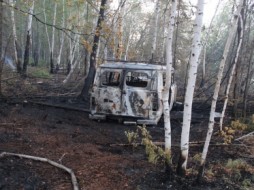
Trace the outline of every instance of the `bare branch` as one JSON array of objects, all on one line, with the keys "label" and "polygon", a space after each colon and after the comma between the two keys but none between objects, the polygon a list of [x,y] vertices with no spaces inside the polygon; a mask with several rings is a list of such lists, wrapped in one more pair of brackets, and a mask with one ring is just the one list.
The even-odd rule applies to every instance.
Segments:
[{"label": "bare branch", "polygon": [[243,136],[236,139],[234,140],[237,141],[238,141],[250,136],[254,134],[254,130],[253,132],[251,132]]},{"label": "bare branch", "polygon": [[21,9],[16,6],[13,6],[8,3],[4,2],[4,0],[0,0],[0,2],[1,2],[5,5],[18,11],[22,13],[32,15],[35,20],[43,24],[48,26],[53,27],[58,30],[64,32],[67,36],[71,38],[71,37],[68,32],[70,32],[70,33],[82,36],[90,36],[93,34],[91,33],[92,34],[79,33],[67,28],[60,27],[56,25],[45,22],[39,18],[38,18],[37,14],[31,13],[28,12]]}]

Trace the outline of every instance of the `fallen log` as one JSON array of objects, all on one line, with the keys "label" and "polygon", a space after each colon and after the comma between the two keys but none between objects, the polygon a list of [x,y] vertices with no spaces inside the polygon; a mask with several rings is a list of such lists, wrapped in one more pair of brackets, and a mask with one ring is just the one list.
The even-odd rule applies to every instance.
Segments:
[{"label": "fallen log", "polygon": [[19,154],[6,152],[2,152],[0,155],[0,159],[1,158],[8,156],[12,156],[16,157],[29,159],[33,160],[47,163],[63,170],[67,172],[71,175],[71,179],[73,187],[73,190],[79,190],[77,179],[73,171],[69,168],[63,165],[53,161],[46,158],[33,156],[23,154]]},{"label": "fallen log", "polygon": [[[110,144],[111,147],[124,146],[143,146],[143,144],[141,143],[127,143],[125,144]],[[241,144],[227,144],[221,143],[218,143],[214,144],[210,144],[210,146],[239,146],[250,147],[252,146],[248,146]],[[189,145],[191,147],[202,146],[205,144],[202,142],[190,142]],[[154,145],[159,146],[163,146],[166,144],[163,142],[153,142]],[[178,144],[172,144],[172,147],[180,147],[180,145]]]}]

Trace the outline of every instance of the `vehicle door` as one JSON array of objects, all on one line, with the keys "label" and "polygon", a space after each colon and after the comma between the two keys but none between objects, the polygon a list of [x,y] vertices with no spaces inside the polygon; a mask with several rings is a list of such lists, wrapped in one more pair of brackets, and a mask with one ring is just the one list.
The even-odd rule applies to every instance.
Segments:
[{"label": "vehicle door", "polygon": [[125,77],[123,81],[122,100],[122,111],[124,115],[129,116],[148,118],[149,117],[149,113],[151,98],[150,88],[151,84],[151,71],[147,70],[129,70],[125,71]]},{"label": "vehicle door", "polygon": [[118,69],[101,69],[99,77],[100,78],[99,82],[100,83],[96,85],[99,86],[95,89],[94,93],[96,104],[96,112],[98,113],[102,113],[115,115],[119,115],[121,112],[121,93],[120,86],[121,84],[122,70]]}]

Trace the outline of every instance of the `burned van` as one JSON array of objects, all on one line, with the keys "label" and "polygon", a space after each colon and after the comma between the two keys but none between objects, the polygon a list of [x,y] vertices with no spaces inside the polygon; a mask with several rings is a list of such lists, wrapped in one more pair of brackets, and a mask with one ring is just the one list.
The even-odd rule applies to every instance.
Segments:
[{"label": "burned van", "polygon": [[[90,110],[91,111],[90,118],[98,120],[104,120],[108,117],[116,117],[121,120],[126,124],[131,123],[156,125],[161,117],[163,110],[161,99],[165,76],[166,71],[166,67],[162,65],[157,65],[141,63],[117,62],[108,62],[101,65],[97,68],[93,86],[91,95]],[[175,97],[175,85],[172,85],[171,90],[171,101],[174,101]]]}]

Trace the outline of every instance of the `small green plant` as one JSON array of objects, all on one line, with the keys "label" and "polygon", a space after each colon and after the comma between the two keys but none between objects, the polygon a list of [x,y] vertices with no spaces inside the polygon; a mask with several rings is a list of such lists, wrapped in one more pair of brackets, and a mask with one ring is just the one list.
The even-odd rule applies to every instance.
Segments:
[{"label": "small green plant", "polygon": [[136,132],[132,131],[125,131],[125,134],[128,140],[128,143],[133,145],[135,148],[137,145],[137,138],[139,137],[138,133],[138,129]]},{"label": "small green plant", "polygon": [[241,120],[235,120],[237,121],[232,121],[230,125],[231,126],[225,126],[223,130],[218,133],[223,137],[225,145],[226,144],[231,144],[232,140],[233,140],[236,133],[242,133],[242,131],[246,130],[248,127],[248,125],[243,122],[239,121]]},{"label": "small green plant", "polygon": [[245,188],[243,189],[247,189],[252,186],[251,179],[244,179],[242,183],[242,186]]},{"label": "small green plant", "polygon": [[151,163],[156,164],[159,160],[163,160],[164,161],[169,165],[171,164],[171,153],[170,151],[166,151],[161,147],[154,144],[152,140],[152,137],[149,132],[146,128],[145,124],[143,127],[139,126],[138,127],[136,131],[137,132],[131,131],[125,131],[125,134],[128,140],[128,143],[133,145],[135,147],[138,145],[137,140],[139,136],[139,133],[141,133],[142,139],[142,145],[146,146],[145,147],[145,150],[148,157],[148,161]]},{"label": "small green plant", "polygon": [[146,151],[146,153],[148,156],[148,161],[154,164],[157,164],[158,160],[162,159],[163,160],[169,164],[171,163],[171,152],[169,151],[164,151],[164,149],[163,148],[158,146],[153,143],[151,135],[150,136],[148,129],[147,131],[145,124],[143,127],[139,126],[138,125],[138,129],[140,129],[142,136],[142,143],[145,147]]},{"label": "small green plant", "polygon": [[232,171],[242,169],[246,169],[248,166],[248,164],[246,163],[247,162],[241,159],[237,159],[235,160],[229,159],[226,164],[226,168],[231,170]]},{"label": "small green plant", "polygon": [[226,164],[226,169],[228,173],[232,179],[232,180],[236,180],[239,181],[242,177],[241,172],[243,172],[241,171],[248,172],[249,167],[250,167],[245,161],[241,159],[237,159],[235,160],[229,159]]},{"label": "small green plant", "polygon": [[201,161],[202,153],[197,153],[199,154],[195,154],[193,157],[193,160],[198,163],[202,162]]},{"label": "small green plant", "polygon": [[248,127],[245,123],[240,121],[241,120],[235,120],[237,121],[232,121],[231,124],[231,128],[235,130],[241,130],[242,131],[247,129]]}]

